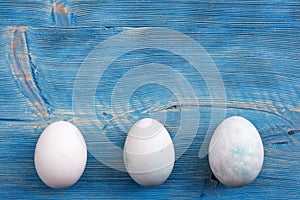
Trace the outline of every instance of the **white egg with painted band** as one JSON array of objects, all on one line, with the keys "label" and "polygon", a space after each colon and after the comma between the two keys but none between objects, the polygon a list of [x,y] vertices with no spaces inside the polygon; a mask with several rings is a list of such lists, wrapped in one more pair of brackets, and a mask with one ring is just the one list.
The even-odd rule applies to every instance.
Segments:
[{"label": "white egg with painted band", "polygon": [[129,132],[125,142],[124,149],[124,161],[127,171],[132,178],[139,184],[145,186],[153,186],[161,184],[168,178],[172,171],[174,165],[175,159],[175,153],[173,143],[171,138],[168,132],[164,126],[159,122],[150,118],[146,118],[139,121],[133,125]]},{"label": "white egg with painted band", "polygon": [[41,134],[36,145],[34,159],[35,167],[38,174],[42,181],[47,185],[52,188],[57,189],[61,189],[69,187],[76,183],[79,179],[83,173],[86,165],[87,157],[87,149],[85,141],[81,133],[77,127],[70,123],[65,121],[59,121],[49,125]]}]

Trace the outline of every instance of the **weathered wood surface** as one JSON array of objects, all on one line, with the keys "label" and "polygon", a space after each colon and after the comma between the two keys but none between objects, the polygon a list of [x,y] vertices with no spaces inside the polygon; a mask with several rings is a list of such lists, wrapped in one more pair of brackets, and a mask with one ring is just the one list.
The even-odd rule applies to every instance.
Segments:
[{"label": "weathered wood surface", "polygon": [[[0,5],[0,149],[0,198],[51,198],[55,199],[70,198],[124,198],[129,199],[152,198],[162,199],[171,198],[214,198],[235,199],[239,198],[278,199],[300,199],[300,66],[300,2],[295,0],[241,1],[97,1],[75,1],[1,0]],[[96,45],[108,38],[131,28],[162,27],[179,31],[196,40],[211,56],[220,72],[224,83],[227,99],[225,103],[227,116],[238,115],[246,117],[256,125],[263,140],[265,151],[265,159],[262,171],[254,183],[239,189],[231,189],[220,184],[212,177],[207,158],[199,159],[198,154],[210,122],[211,105],[218,102],[209,102],[209,93],[203,79],[187,61],[172,53],[154,49],[141,49],[127,54],[117,59],[107,68],[98,84],[95,95],[97,119],[97,124],[89,113],[74,113],[72,102],[73,89],[78,71],[84,60]],[[105,134],[115,145],[122,147],[126,134],[116,124],[120,119],[125,127],[132,125],[137,119],[151,115],[156,116],[167,114],[166,126],[173,138],[180,124],[180,112],[185,108],[191,120],[195,115],[194,109],[199,106],[200,118],[198,133],[188,150],[176,161],[173,173],[163,185],[152,188],[141,187],[134,183],[127,174],[107,167],[90,154],[84,175],[76,185],[66,190],[53,190],[46,187],[39,179],[35,171],[33,160],[35,144],[42,130],[50,123],[57,120],[80,121],[79,128],[84,130],[86,126]],[[111,97],[114,87],[123,75],[134,67],[149,63],[157,63],[171,66],[186,77],[197,93],[197,99],[189,106],[183,107],[177,103],[176,96],[167,88],[153,84],[145,86],[135,92],[129,102],[131,111],[126,116],[114,113],[111,108]]]}]

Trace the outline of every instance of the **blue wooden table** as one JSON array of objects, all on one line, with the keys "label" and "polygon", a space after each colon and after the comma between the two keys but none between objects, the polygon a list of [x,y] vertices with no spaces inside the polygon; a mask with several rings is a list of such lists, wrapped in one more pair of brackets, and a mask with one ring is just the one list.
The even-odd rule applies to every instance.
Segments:
[{"label": "blue wooden table", "polygon": [[[0,178],[0,197],[18,199],[29,198],[46,199],[96,198],[155,199],[180,198],[227,199],[300,199],[300,17],[300,2],[296,0],[282,0],[178,1],[132,1],[55,0],[51,1],[29,0],[0,0]],[[249,185],[238,189],[227,188],[218,182],[211,173],[206,154],[199,150],[208,144],[209,136],[219,120],[232,115],[243,116],[254,123],[260,133],[265,148],[265,158],[263,168],[257,179]],[[147,188],[139,186],[122,170],[120,153],[129,127],[139,119],[150,116],[162,121],[174,140],[177,157],[173,172],[165,183],[157,187]],[[44,185],[38,177],[34,167],[34,150],[38,137],[47,125],[58,120],[67,120],[77,125],[87,140],[89,150],[86,170],[77,184],[67,190],[53,190]],[[182,41],[193,41],[199,44],[203,68],[197,68],[189,58],[199,54],[182,55],[189,50]],[[152,37],[156,30],[173,31],[169,38],[162,34],[163,41]],[[193,92],[188,94],[183,90],[181,80],[187,81]],[[177,134],[180,128],[184,128],[184,137],[180,138]],[[112,59],[104,69],[100,63]],[[137,86],[131,93],[127,95],[128,87]],[[154,45],[157,40],[162,44],[161,49]],[[148,67],[144,70],[133,70],[140,66]],[[101,141],[98,135],[104,135],[107,140]],[[156,63],[151,71],[148,63]],[[120,49],[125,51],[117,58]],[[170,76],[171,72],[175,72],[174,79]],[[189,125],[182,127],[183,120]],[[112,146],[118,149],[112,153]],[[169,51],[169,46],[176,49]],[[124,40],[115,40],[119,37]]]}]

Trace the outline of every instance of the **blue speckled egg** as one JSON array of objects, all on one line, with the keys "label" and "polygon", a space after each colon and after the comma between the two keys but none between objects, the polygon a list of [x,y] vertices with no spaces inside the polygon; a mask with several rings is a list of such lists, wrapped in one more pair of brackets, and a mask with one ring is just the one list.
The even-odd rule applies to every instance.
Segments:
[{"label": "blue speckled egg", "polygon": [[257,130],[253,124],[245,118],[237,116],[233,116],[224,120],[216,129],[211,139],[209,147],[209,161],[211,169],[217,179],[226,186],[237,188],[235,187],[241,187],[250,183],[257,177],[263,165],[264,151],[262,140]]}]

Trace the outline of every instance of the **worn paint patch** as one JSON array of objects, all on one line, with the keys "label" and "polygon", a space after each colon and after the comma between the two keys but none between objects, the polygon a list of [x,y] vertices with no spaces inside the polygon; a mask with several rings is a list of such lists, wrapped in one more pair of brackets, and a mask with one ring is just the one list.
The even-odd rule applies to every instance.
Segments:
[{"label": "worn paint patch", "polygon": [[291,111],[295,112],[300,113],[300,108],[296,108],[292,106],[288,105],[287,104],[287,109],[289,109]]},{"label": "worn paint patch", "polygon": [[13,26],[8,29],[8,34],[9,42],[7,48],[7,56],[13,77],[19,86],[21,90],[24,94],[30,101],[29,105],[34,109],[37,115],[46,117],[49,116],[49,109],[35,82],[33,77],[32,68],[30,62],[30,58],[28,50],[25,32],[27,27],[24,26],[18,27]]},{"label": "worn paint patch", "polygon": [[70,26],[71,24],[71,10],[69,5],[69,1],[65,0],[52,0],[52,19],[55,26]]}]

